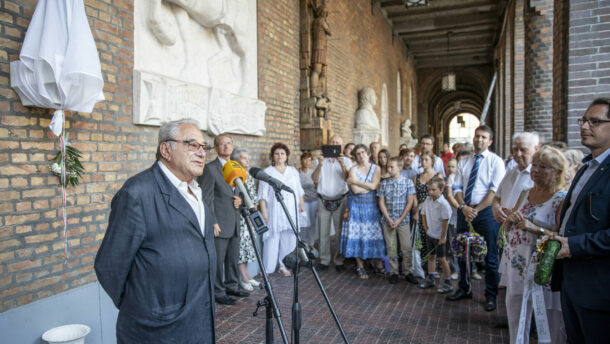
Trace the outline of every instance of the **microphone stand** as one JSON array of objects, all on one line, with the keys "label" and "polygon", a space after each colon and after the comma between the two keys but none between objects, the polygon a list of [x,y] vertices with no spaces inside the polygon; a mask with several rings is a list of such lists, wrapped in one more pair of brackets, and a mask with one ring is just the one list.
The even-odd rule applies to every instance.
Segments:
[{"label": "microphone stand", "polygon": [[279,308],[267,273],[266,272],[256,240],[254,235],[255,231],[253,230],[249,220],[250,216],[249,211],[243,203],[240,207],[241,215],[244,219],[247,227],[259,267],[264,281],[264,285],[267,295],[266,297],[258,301],[256,309],[253,314],[253,316],[257,316],[259,307],[265,307],[266,313],[266,324],[265,331],[267,344],[273,344],[273,318],[275,315],[282,338],[284,344],[288,344],[288,339],[282,322]]},{"label": "microphone stand", "polygon": [[[295,225],[285,204],[284,199],[281,193],[281,189],[269,183],[274,189],[275,195],[277,200],[281,205],[284,212],[296,237],[297,244],[296,263],[293,270],[294,290],[293,297],[292,318],[293,342],[298,344],[300,339],[301,319],[301,307],[298,296],[299,291],[298,286],[298,277],[300,269],[300,266],[298,250],[300,248],[304,250],[309,260],[306,266],[310,267],[337,326],[343,338],[345,343],[350,344],[340,322],[332,305],[323,285],[313,264],[313,260],[315,256],[304,242],[301,241],[298,230]],[[295,198],[295,207],[298,207],[296,197]],[[298,212],[295,212],[295,216],[298,216]]]}]

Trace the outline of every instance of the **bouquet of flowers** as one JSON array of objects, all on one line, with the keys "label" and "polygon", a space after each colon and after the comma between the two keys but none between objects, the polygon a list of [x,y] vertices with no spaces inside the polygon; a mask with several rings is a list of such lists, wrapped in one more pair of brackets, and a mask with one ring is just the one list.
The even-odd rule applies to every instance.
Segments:
[{"label": "bouquet of flowers", "polygon": [[[82,157],[82,153],[77,149],[71,146],[66,145],[65,150],[65,155],[66,179],[65,186],[70,185],[75,186],[79,183],[79,179],[84,171],[84,169],[79,159]],[[60,150],[52,160],[53,162],[50,167],[51,172],[56,175],[61,183],[61,173],[62,153]]]},{"label": "bouquet of flowers", "polygon": [[498,248],[502,248],[506,245],[507,241],[507,232],[504,226],[504,223],[500,225],[499,231],[497,239],[497,244]]},{"label": "bouquet of flowers", "polygon": [[468,257],[470,261],[481,262],[485,259],[487,252],[487,246],[485,241],[482,236],[475,232],[471,224],[469,224],[469,232],[459,234],[451,241],[451,248],[454,256],[461,260],[467,260],[466,253],[466,247],[468,242],[470,242],[469,252],[470,257]]}]

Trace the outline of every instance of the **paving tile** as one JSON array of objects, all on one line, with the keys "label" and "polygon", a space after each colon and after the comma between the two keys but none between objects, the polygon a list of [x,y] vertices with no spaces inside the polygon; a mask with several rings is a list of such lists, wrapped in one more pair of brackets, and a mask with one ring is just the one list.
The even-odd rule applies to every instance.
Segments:
[{"label": "paving tile", "polygon": [[[391,285],[384,277],[371,274],[369,280],[361,280],[352,272],[337,273],[333,268],[319,274],[350,343],[473,343],[508,343],[508,328],[500,326],[507,322],[503,289],[498,296],[498,309],[492,312],[485,312],[483,308],[484,296],[484,281],[473,281],[474,299],[451,302],[445,301],[445,295],[438,294],[434,289],[423,290],[404,281]],[[265,290],[257,290],[246,298],[239,298],[237,304],[232,306],[216,305],[217,342],[221,344],[242,343],[265,343],[265,310],[261,308],[256,318],[252,316],[258,300],[266,296]],[[299,302],[302,308],[300,338],[300,343],[344,343],[311,270],[302,270],[299,279]],[[293,288],[293,279],[271,274],[270,280],[280,308],[282,322],[289,340],[291,335]],[[275,344],[282,342],[276,319],[273,320]]]}]

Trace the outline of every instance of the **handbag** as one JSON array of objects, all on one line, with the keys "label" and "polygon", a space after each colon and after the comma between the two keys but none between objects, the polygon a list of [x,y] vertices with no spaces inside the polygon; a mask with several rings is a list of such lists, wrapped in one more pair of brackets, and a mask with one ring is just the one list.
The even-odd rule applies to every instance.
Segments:
[{"label": "handbag", "polygon": [[320,198],[325,209],[332,212],[337,210],[341,204],[342,201],[345,196],[346,195],[342,195],[339,199],[333,200],[324,199],[323,197],[319,195]]}]

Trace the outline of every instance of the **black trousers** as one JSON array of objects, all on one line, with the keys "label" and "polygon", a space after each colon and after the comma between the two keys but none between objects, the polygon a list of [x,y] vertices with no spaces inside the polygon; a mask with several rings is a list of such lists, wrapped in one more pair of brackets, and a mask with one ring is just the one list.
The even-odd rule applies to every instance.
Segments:
[{"label": "black trousers", "polygon": [[[561,299],[562,311],[567,334],[568,343],[575,344],[610,343],[610,310],[596,310],[586,309],[578,306],[573,303],[568,293],[561,291]],[[581,291],[585,293],[588,291]]]}]

